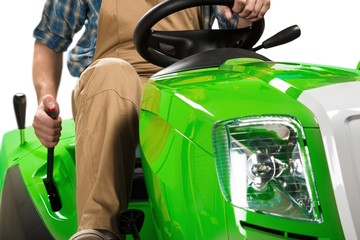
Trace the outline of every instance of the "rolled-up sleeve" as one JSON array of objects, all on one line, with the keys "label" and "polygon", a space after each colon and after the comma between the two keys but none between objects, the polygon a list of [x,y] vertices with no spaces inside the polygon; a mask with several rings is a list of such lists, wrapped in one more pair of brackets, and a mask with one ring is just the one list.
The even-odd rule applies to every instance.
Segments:
[{"label": "rolled-up sleeve", "polygon": [[47,0],[43,10],[41,19],[39,23],[33,31],[33,35],[37,41],[41,42],[57,52],[62,52],[67,50],[72,41],[74,34],[80,30],[84,24],[86,15],[86,10],[85,6],[82,6],[82,2],[78,0],[72,0],[68,1],[64,0]]}]

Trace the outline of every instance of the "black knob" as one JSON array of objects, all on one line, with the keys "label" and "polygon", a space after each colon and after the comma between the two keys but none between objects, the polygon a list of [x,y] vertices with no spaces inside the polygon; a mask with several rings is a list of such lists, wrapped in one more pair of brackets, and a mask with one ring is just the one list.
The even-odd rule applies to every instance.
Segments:
[{"label": "black knob", "polygon": [[22,93],[18,93],[14,95],[13,100],[14,109],[16,117],[17,123],[19,129],[23,129],[25,128],[26,110],[26,95]]}]

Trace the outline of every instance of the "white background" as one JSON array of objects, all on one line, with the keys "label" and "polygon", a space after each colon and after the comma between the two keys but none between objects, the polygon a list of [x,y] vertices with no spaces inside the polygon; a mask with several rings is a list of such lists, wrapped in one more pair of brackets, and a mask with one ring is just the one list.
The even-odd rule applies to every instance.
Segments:
[{"label": "white background", "polygon": [[[266,17],[266,28],[262,40],[291,25],[298,24],[302,31],[301,37],[294,42],[272,49],[258,51],[272,60],[298,62],[315,63],[352,68],[356,67],[360,57],[360,0],[352,0],[334,1],[330,0],[272,0],[272,6]],[[12,1],[2,1],[0,20],[0,59],[0,138],[6,132],[17,127],[12,104],[13,94],[20,92],[25,93],[27,97],[27,106],[26,125],[30,126],[37,107],[37,102],[31,76],[33,45],[32,31],[39,21],[43,5],[46,0],[26,0]],[[69,76],[67,69],[64,67],[62,83],[59,92],[58,100],[61,108],[61,115],[63,119],[71,118],[71,108],[70,95],[76,79]]]}]

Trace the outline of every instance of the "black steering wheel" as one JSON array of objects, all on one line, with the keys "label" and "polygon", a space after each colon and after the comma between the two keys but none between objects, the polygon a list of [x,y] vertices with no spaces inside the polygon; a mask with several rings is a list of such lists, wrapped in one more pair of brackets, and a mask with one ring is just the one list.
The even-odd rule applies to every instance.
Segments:
[{"label": "black steering wheel", "polygon": [[162,67],[166,67],[184,58],[197,53],[218,48],[234,48],[251,49],[260,38],[264,30],[265,23],[263,19],[254,23],[249,27],[241,29],[235,29],[229,30],[225,29],[207,30],[194,30],[172,31],[158,31],[151,29],[154,25],[164,18],[178,11],[193,7],[209,5],[223,5],[232,6],[234,0],[165,0],[151,9],[141,18],[136,27],[133,34],[133,40],[135,47],[140,55],[146,60],[154,64]]}]

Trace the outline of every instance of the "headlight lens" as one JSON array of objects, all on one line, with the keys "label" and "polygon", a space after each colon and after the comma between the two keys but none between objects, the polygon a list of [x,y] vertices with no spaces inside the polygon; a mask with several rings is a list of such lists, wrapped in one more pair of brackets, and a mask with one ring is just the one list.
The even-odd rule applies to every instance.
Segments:
[{"label": "headlight lens", "polygon": [[272,116],[270,117],[259,117],[227,120],[219,122],[214,126],[213,134],[215,158],[218,177],[222,192],[227,201],[238,207],[263,213],[296,219],[321,222],[321,218],[309,159],[303,130],[299,122],[288,116]]}]

